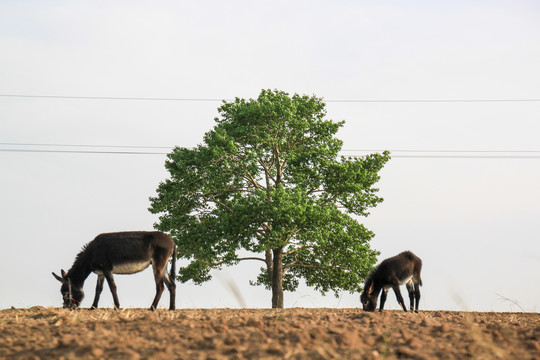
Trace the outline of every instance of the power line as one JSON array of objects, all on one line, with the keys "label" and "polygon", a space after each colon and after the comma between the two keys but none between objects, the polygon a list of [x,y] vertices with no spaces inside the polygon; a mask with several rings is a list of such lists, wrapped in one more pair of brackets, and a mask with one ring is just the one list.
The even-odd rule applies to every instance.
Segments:
[{"label": "power line", "polygon": [[[125,151],[99,151],[77,150],[54,150],[20,149],[0,149],[0,152],[38,153],[50,153],[83,154],[95,154],[118,155],[166,155],[169,153],[163,152],[147,152]],[[392,158],[407,158],[430,159],[540,159],[540,155],[392,155]],[[360,155],[350,155],[350,157],[360,157]]]},{"label": "power line", "polygon": [[[97,96],[74,96],[52,95],[0,94],[0,97],[23,98],[58,99],[100,100],[117,100],[140,101],[167,101],[190,102],[213,102],[232,101],[232,99],[204,98],[180,98],[158,97],[119,97]],[[490,103],[497,102],[540,102],[540,98],[518,98],[516,99],[323,99],[328,103],[479,103],[486,102]]]},{"label": "power line", "polygon": [[[368,148],[364,149],[342,149],[341,152],[382,152],[387,150],[393,153],[540,153],[540,150],[477,150],[469,149],[471,150],[455,149],[395,149],[391,150],[387,149],[381,149]],[[106,144],[102,145],[96,144],[76,144],[54,143],[29,143],[7,142],[0,142],[0,146],[21,146],[44,147],[62,147],[97,148],[115,148],[138,149],[172,149],[176,146],[161,146],[139,145],[114,145]]]},{"label": "power line", "polygon": [[[415,149],[411,150],[411,149],[406,150],[404,149],[399,150],[399,149],[393,150],[387,150],[391,152],[422,153],[540,153],[540,150],[451,150],[449,149],[445,150],[441,150]],[[345,150],[344,148],[343,152],[381,152],[386,150],[380,149],[375,149],[367,150],[369,149],[357,150]]]},{"label": "power line", "polygon": [[32,149],[0,149],[0,152],[11,152],[34,153],[62,153],[85,154],[106,154],[129,155],[165,155],[169,153],[163,152],[148,152],[126,151],[101,151],[79,150],[54,150]]},{"label": "power line", "polygon": [[324,100],[325,102],[338,103],[471,103],[494,102],[540,102],[540,99],[534,99],[529,99],[400,99],[378,100],[376,99],[370,100],[350,99],[352,100],[340,99],[338,100],[334,99]]},{"label": "power line", "polygon": [[0,94],[0,97],[25,98],[57,99],[70,99],[93,100],[119,100],[142,101],[186,101],[201,102],[218,102],[223,101],[223,99],[211,98],[171,98],[149,97],[116,97],[94,96],[73,96],[51,95],[30,95],[8,94]]},{"label": "power line", "polygon": [[[389,150],[394,158],[453,159],[540,159],[540,150],[425,150],[416,149],[412,150]],[[127,155],[167,155],[168,152],[135,151],[105,150],[84,150],[42,149],[31,149],[3,148],[0,152],[41,153],[92,154]],[[71,144],[16,143],[0,143],[0,145],[6,146],[45,147],[61,147],[103,149],[171,149],[174,147],[156,146],[136,146],[114,145],[93,145]],[[381,152],[385,150],[342,150],[341,153],[352,152],[360,153]],[[363,155],[348,154],[343,156],[358,157]]]},{"label": "power line", "polygon": [[0,145],[7,146],[27,146],[50,147],[75,147],[98,148],[129,148],[152,149],[172,149],[174,146],[151,146],[139,145],[135,146],[123,145],[112,145],[80,144],[63,144],[29,143],[16,143],[6,142],[4,143],[0,143]]},{"label": "power line", "polygon": [[[389,150],[392,158],[399,158],[438,159],[540,159],[540,151],[509,151],[487,150],[474,150],[470,151],[464,150],[456,150],[458,151],[449,150]],[[381,152],[384,150],[367,150],[364,152]],[[344,155],[347,157],[359,157],[363,155]]]},{"label": "power line", "polygon": [[392,158],[420,158],[427,159],[431,158],[436,159],[540,159],[540,155],[536,156],[537,155],[392,155]]}]

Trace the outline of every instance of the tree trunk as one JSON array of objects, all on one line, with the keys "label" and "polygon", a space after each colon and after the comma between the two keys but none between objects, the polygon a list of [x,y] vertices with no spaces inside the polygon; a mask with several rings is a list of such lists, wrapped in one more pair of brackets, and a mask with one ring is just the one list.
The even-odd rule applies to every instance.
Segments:
[{"label": "tree trunk", "polygon": [[281,247],[273,250],[273,256],[272,293],[272,308],[283,308],[283,268],[282,264],[283,248]]},{"label": "tree trunk", "polygon": [[267,267],[267,274],[270,287],[272,287],[273,277],[273,261],[272,250],[266,250],[265,255],[265,259]]}]

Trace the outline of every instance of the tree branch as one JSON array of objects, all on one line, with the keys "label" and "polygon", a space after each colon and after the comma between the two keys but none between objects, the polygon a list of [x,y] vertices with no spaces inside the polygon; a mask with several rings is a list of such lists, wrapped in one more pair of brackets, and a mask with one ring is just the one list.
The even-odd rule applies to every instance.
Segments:
[{"label": "tree branch", "polygon": [[288,264],[284,266],[284,270],[293,267],[299,267],[315,269],[333,269],[348,270],[344,268],[339,266],[325,265],[316,265],[299,262],[294,261],[294,262]]},{"label": "tree branch", "polygon": [[261,261],[266,263],[266,260],[262,258],[254,257],[246,257],[244,258],[238,258],[237,260],[241,261],[246,260],[254,260]]},{"label": "tree branch", "polygon": [[218,205],[219,205],[225,208],[229,213],[233,213],[232,209],[228,206],[215,198],[216,197],[212,195],[211,198],[203,197],[206,201],[211,201]]},{"label": "tree branch", "polygon": [[276,180],[272,177],[270,173],[270,169],[268,167],[261,158],[259,158],[257,159],[259,163],[263,168],[265,172],[267,187],[268,190],[270,188],[269,181],[270,180],[272,180],[275,184],[276,182]]},{"label": "tree branch", "polygon": [[325,201],[321,204],[322,207],[326,207],[327,205],[331,203],[335,200],[335,196],[333,195],[331,196]]},{"label": "tree branch", "polygon": [[306,245],[306,246],[299,247],[286,253],[284,253],[284,256],[288,256],[295,253],[296,252],[306,249],[312,249],[316,248],[314,246],[310,246]]},{"label": "tree branch", "polygon": [[263,189],[263,186],[258,183],[248,172],[247,174],[243,176],[245,180],[246,180],[250,183],[257,189]]},{"label": "tree branch", "polygon": [[[254,260],[261,261],[266,263],[266,260],[262,258],[254,257],[246,257],[242,258],[237,258],[232,260],[236,260],[241,261],[248,260]],[[222,261],[215,263],[214,263],[209,266],[214,267],[220,265],[226,262],[227,261],[223,260]]]}]

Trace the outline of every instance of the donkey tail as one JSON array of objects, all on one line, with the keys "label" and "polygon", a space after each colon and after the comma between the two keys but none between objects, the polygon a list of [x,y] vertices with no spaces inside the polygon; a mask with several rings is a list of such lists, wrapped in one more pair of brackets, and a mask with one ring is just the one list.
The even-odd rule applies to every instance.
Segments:
[{"label": "donkey tail", "polygon": [[418,261],[416,265],[417,274],[419,286],[421,286],[423,285],[421,277],[422,261],[419,257],[418,259],[417,257]]},{"label": "donkey tail", "polygon": [[172,255],[170,272],[170,276],[169,277],[171,282],[174,283],[175,283],[176,277],[176,256],[177,258],[176,244],[175,244]]},{"label": "donkey tail", "polygon": [[402,254],[412,262],[414,267],[414,276],[419,286],[422,286],[421,274],[422,266],[422,261],[420,258],[410,251],[406,251],[402,253]]}]

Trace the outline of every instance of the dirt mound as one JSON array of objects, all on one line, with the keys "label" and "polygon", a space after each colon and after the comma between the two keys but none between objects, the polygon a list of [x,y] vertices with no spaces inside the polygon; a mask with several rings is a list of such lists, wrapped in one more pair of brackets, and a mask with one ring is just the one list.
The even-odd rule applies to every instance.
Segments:
[{"label": "dirt mound", "polygon": [[126,309],[115,311],[110,309],[69,311],[62,309],[36,307],[28,309],[0,310],[0,358],[17,359],[253,359],[277,358],[282,359],[399,359],[536,359],[540,358],[540,313],[477,313],[440,311],[415,314],[391,311],[381,313],[365,313],[358,309],[301,309],[297,308],[281,310],[243,309],[182,309],[174,311],[160,310],[153,312],[141,309]]}]

